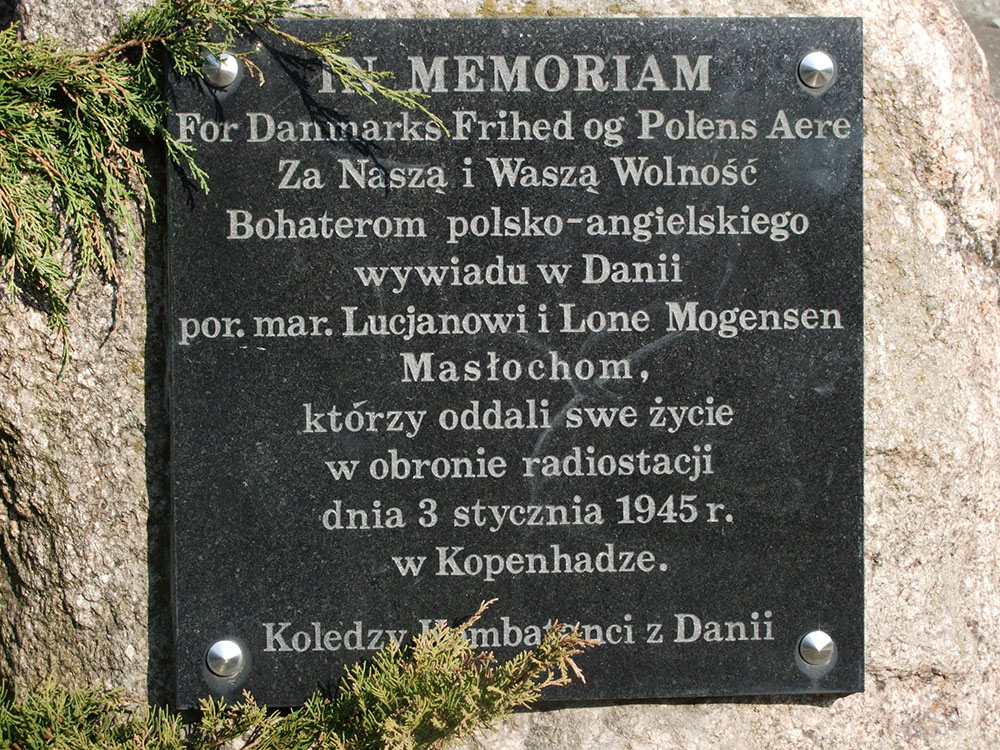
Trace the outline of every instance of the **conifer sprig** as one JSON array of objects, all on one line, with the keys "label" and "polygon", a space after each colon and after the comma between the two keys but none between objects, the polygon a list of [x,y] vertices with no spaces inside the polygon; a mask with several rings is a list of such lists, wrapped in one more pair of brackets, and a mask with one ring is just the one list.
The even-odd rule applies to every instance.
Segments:
[{"label": "conifer sprig", "polygon": [[262,707],[247,693],[239,703],[229,704],[220,700],[203,700],[199,722],[186,728],[178,714],[154,707],[126,710],[119,693],[98,689],[63,691],[50,684],[17,702],[0,688],[0,747],[24,750],[47,748],[92,748],[143,750],[215,750],[240,737],[243,750],[283,750],[321,748],[332,750],[435,750],[473,731],[491,726],[517,708],[531,705],[542,689],[567,683],[574,677],[583,679],[572,658],[594,643],[583,639],[578,630],[555,624],[543,637],[538,646],[500,664],[492,653],[473,649],[467,634],[489,604],[485,603],[473,617],[458,627],[440,626],[418,637],[408,647],[390,646],[377,653],[372,660],[349,669],[334,695],[315,694],[299,709],[283,714]]},{"label": "conifer sprig", "polygon": [[[245,32],[272,34],[300,48],[305,55],[322,62],[349,89],[371,99],[383,97],[400,106],[427,111],[418,93],[397,90],[388,84],[386,73],[364,70],[339,53],[346,37],[328,34],[317,41],[304,40],[279,27],[280,17],[310,15],[290,8],[291,0],[161,0],[123,20],[118,31],[107,43],[92,51],[65,50],[50,38],[31,43],[18,39],[15,27],[0,32],[0,284],[11,295],[24,292],[44,305],[51,324],[67,343],[70,286],[77,276],[93,270],[114,284],[119,280],[119,267],[139,233],[133,210],[151,200],[141,146],[157,140],[165,144],[168,159],[183,166],[200,188],[207,189],[207,175],[195,164],[193,147],[174,140],[165,126],[167,107],[163,91],[164,60],[169,59],[181,75],[198,74],[206,53],[233,51],[236,38]],[[251,72],[257,71],[249,55],[242,57]]]}]

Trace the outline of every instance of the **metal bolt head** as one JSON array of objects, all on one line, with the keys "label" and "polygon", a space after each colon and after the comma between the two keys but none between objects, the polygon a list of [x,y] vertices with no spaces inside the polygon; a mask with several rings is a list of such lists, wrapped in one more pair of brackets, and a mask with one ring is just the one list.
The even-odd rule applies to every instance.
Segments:
[{"label": "metal bolt head", "polygon": [[237,78],[239,71],[239,62],[236,57],[228,53],[223,53],[217,56],[205,51],[203,55],[205,61],[201,67],[202,73],[208,84],[215,88],[225,88],[231,85]]},{"label": "metal bolt head", "polygon": [[799,654],[805,663],[815,666],[824,666],[830,663],[834,655],[834,641],[825,631],[817,630],[804,635],[799,644]]},{"label": "metal bolt head", "polygon": [[244,654],[239,644],[230,640],[221,640],[212,645],[207,654],[206,658],[207,666],[211,672],[220,677],[231,677],[236,675],[242,670],[244,663]]},{"label": "metal bolt head", "polygon": [[816,50],[803,57],[798,66],[798,77],[804,85],[813,89],[821,89],[832,81],[835,71],[835,64],[833,60],[826,52]]}]

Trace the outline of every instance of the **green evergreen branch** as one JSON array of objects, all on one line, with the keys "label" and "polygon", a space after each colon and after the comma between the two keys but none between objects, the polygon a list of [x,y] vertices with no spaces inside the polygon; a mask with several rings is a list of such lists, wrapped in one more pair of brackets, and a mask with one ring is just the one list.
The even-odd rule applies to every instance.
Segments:
[{"label": "green evergreen branch", "polygon": [[[180,75],[198,74],[206,53],[217,54],[232,50],[238,36],[245,33],[271,34],[285,40],[329,67],[346,88],[370,99],[382,97],[402,107],[418,109],[440,122],[422,103],[423,94],[392,89],[384,72],[364,70],[339,53],[347,37],[327,34],[317,41],[306,41],[280,28],[280,17],[311,15],[291,8],[291,0],[163,0],[124,19],[117,33],[105,44],[91,52],[63,49],[51,38],[32,43],[18,40],[16,27],[0,31],[0,284],[11,295],[25,292],[44,299],[51,326],[60,334],[67,355],[69,296],[72,281],[91,270],[116,284],[120,262],[140,233],[132,210],[153,202],[147,185],[148,175],[140,147],[143,142],[163,142],[168,159],[184,168],[200,188],[207,190],[207,174],[195,163],[193,146],[175,140],[166,127],[167,104],[163,94],[164,60],[169,59]],[[248,55],[241,56],[250,71],[259,73]]]},{"label": "green evergreen branch", "polygon": [[544,688],[566,684],[573,676],[583,679],[572,658],[594,642],[583,639],[578,631],[555,624],[543,637],[539,646],[499,665],[492,653],[474,650],[466,634],[489,604],[485,602],[475,616],[458,627],[441,626],[419,636],[407,647],[392,645],[377,653],[370,661],[349,668],[335,695],[314,694],[301,708],[282,715],[257,704],[247,692],[237,705],[220,700],[203,700],[199,722],[185,728],[179,713],[148,706],[130,710],[118,692],[94,688],[67,692],[49,684],[17,701],[0,687],[0,747],[22,750],[41,748],[128,748],[132,750],[214,750],[239,737],[244,741],[243,750],[284,750],[316,748],[335,750],[432,750],[476,730],[492,726],[518,707],[530,706]]}]

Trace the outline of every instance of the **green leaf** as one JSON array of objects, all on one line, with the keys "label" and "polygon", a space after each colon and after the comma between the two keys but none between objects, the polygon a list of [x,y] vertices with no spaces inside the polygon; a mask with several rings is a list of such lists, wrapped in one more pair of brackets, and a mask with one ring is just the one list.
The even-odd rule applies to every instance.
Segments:
[{"label": "green leaf", "polygon": [[[363,70],[339,54],[346,36],[330,35],[308,42],[280,28],[281,16],[309,14],[292,9],[290,0],[162,0],[125,18],[113,38],[92,53],[65,49],[50,38],[28,43],[17,38],[16,26],[0,31],[0,285],[10,296],[25,294],[46,308],[51,326],[63,339],[64,355],[68,353],[69,290],[80,277],[92,271],[112,283],[118,282],[121,265],[141,233],[135,217],[152,208],[141,144],[162,142],[169,160],[187,172],[197,187],[208,190],[208,175],[197,165],[195,148],[173,139],[165,124],[168,109],[163,86],[163,60],[170,59],[180,75],[199,74],[204,52],[235,49],[237,35],[249,32],[275,36],[299,48],[332,71],[347,88],[370,98],[384,97],[398,106],[426,111],[421,94],[396,90],[387,84],[385,73]],[[64,244],[68,239],[73,252],[64,261]],[[253,71],[249,52],[243,58]]]},{"label": "green leaf", "polygon": [[494,725],[518,707],[530,706],[543,689],[565,684],[575,676],[582,679],[572,658],[594,643],[583,639],[578,630],[554,624],[537,647],[499,665],[492,653],[474,650],[464,633],[481,617],[489,603],[484,603],[470,620],[458,627],[437,627],[402,648],[391,644],[368,661],[349,668],[333,696],[313,695],[297,710],[281,714],[258,705],[248,692],[238,704],[208,699],[201,702],[200,719],[186,727],[178,713],[123,701],[120,692],[95,688],[67,691],[50,682],[16,700],[0,683],[0,747],[24,750],[39,748],[92,748],[144,750],[213,750],[241,737],[254,750],[306,750],[313,747],[334,750],[433,750],[473,731]]}]

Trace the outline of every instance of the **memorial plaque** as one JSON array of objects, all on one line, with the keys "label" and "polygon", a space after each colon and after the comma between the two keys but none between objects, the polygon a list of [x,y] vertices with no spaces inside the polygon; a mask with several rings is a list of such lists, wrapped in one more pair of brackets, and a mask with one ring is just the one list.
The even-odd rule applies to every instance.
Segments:
[{"label": "memorial plaque", "polygon": [[550,696],[562,700],[850,692],[863,689],[862,35],[860,19],[801,19],[333,20],[288,22],[287,29],[308,38],[347,30],[346,53],[363,66],[394,72],[396,86],[429,92],[428,106],[441,120],[344,91],[337,80],[276,38],[244,39],[265,77],[214,89],[195,79],[171,80],[171,132],[193,147],[212,184],[206,196],[174,173],[169,188],[169,356],[178,704],[248,690],[269,705],[294,705],[391,641],[403,643],[438,620],[459,621],[486,599],[498,600],[469,637],[504,657],[533,644],[554,619],[578,623],[603,644],[580,659],[588,679]]}]

